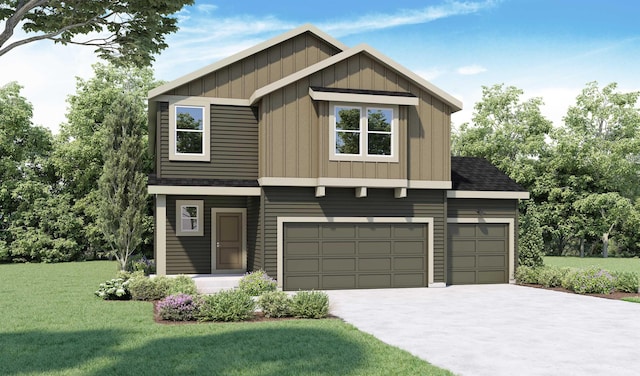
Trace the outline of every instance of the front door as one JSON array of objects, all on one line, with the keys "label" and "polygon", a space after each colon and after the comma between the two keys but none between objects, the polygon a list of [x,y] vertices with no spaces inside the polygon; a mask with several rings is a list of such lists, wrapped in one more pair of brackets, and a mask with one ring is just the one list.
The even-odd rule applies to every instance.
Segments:
[{"label": "front door", "polygon": [[242,213],[232,212],[216,212],[216,246],[216,270],[225,270],[242,269],[243,265],[243,252],[242,248],[243,244],[242,231]]}]

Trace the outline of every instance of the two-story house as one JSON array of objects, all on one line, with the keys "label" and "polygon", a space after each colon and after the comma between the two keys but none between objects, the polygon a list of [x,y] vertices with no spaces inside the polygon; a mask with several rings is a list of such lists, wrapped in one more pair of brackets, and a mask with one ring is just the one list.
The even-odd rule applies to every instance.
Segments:
[{"label": "two-story house", "polygon": [[149,138],[155,164],[154,174],[150,176],[148,191],[155,196],[155,256],[158,274],[227,274],[263,269],[285,290],[443,286],[447,284],[504,283],[514,281],[518,200],[528,198],[528,193],[483,159],[450,157],[450,115],[463,107],[460,101],[364,43],[350,48],[311,25],[305,25],[154,89],[149,94]]}]

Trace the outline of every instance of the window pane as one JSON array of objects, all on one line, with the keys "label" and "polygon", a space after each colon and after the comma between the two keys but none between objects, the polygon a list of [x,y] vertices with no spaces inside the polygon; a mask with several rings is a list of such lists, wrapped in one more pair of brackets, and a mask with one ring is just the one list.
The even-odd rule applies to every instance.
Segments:
[{"label": "window pane", "polygon": [[203,128],[204,108],[200,107],[184,107],[176,106],[176,125],[177,129],[185,129],[202,130]]},{"label": "window pane", "polygon": [[368,117],[368,131],[378,131],[391,132],[392,110],[390,109],[367,109]]},{"label": "window pane", "polygon": [[182,218],[181,223],[181,231],[197,231],[198,229],[197,223],[197,219]]},{"label": "window pane", "polygon": [[386,134],[368,133],[368,154],[373,155],[391,155],[391,134]]},{"label": "window pane", "polygon": [[353,108],[335,107],[336,126],[336,130],[360,130],[360,108]]},{"label": "window pane", "polygon": [[197,206],[182,206],[181,209],[182,218],[197,218],[197,213],[198,209]]},{"label": "window pane", "polygon": [[203,154],[203,133],[199,132],[184,132],[178,131],[176,135],[176,153],[186,153]]},{"label": "window pane", "polygon": [[359,132],[341,132],[337,131],[336,134],[336,147],[335,154],[359,154],[360,152],[359,148],[360,142],[360,136]]}]

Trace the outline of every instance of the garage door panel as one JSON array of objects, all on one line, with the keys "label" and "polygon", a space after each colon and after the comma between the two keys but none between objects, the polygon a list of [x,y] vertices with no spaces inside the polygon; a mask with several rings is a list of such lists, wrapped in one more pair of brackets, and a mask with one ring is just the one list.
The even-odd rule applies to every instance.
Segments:
[{"label": "garage door panel", "polygon": [[358,276],[358,288],[388,288],[392,287],[391,280],[392,282],[391,274],[362,274]]},{"label": "garage door panel", "polygon": [[322,289],[356,289],[356,276],[352,274],[348,275],[322,275]]},{"label": "garage door panel", "polygon": [[474,271],[456,271],[450,274],[450,284],[475,284],[476,282],[476,272]]},{"label": "garage door panel", "polygon": [[476,243],[475,239],[469,240],[455,239],[454,241],[453,239],[448,242],[450,250],[451,249],[455,249],[457,253],[458,252],[463,253],[475,253],[476,249]]},{"label": "garage door panel", "polygon": [[477,249],[476,247],[477,252],[486,252],[490,253],[503,252],[506,250],[506,239],[500,239],[496,240],[492,239],[490,240],[478,240]]},{"label": "garage door panel", "polygon": [[285,286],[292,286],[296,290],[300,289],[301,290],[316,290],[320,289],[320,276],[316,275],[311,276],[289,276],[285,277]]},{"label": "garage door panel", "polygon": [[478,281],[477,283],[481,284],[485,284],[504,283],[506,276],[504,270],[497,271],[484,271],[478,272]]},{"label": "garage door panel", "polygon": [[397,255],[424,255],[426,251],[425,246],[425,241],[395,241],[393,244],[393,253]]},{"label": "garage door panel", "polygon": [[319,235],[319,226],[316,224],[311,224],[297,223],[287,227],[285,236],[287,239],[300,238],[317,238]]},{"label": "garage door panel", "polygon": [[322,260],[322,272],[342,272],[346,271],[355,272],[356,270],[356,259],[350,258],[332,258],[328,259],[326,258]]},{"label": "garage door panel", "polygon": [[285,265],[285,272],[292,272],[296,273],[307,272],[320,272],[319,264],[320,265],[318,258],[313,259],[292,259],[286,260]]},{"label": "garage door panel", "polygon": [[454,224],[448,226],[448,231],[450,235],[457,237],[470,237],[472,238],[476,236],[476,229],[474,224]]},{"label": "garage door panel", "polygon": [[477,267],[476,260],[476,256],[474,255],[468,255],[466,256],[453,256],[450,261],[451,263],[451,267],[454,268],[475,268]]},{"label": "garage door panel", "polygon": [[393,227],[393,239],[402,239],[406,238],[411,239],[422,239],[426,238],[425,227],[423,224],[406,224],[402,226],[397,226]]},{"label": "garage door panel", "polygon": [[317,242],[308,241],[304,242],[287,242],[287,248],[290,255],[303,256],[301,255],[308,256],[319,255],[319,245]]},{"label": "garage door panel", "polygon": [[332,224],[330,225],[322,225],[321,228],[322,228],[321,232],[323,238],[356,238],[356,226],[351,224]]},{"label": "garage door panel", "polygon": [[341,241],[343,242],[335,241],[324,241],[321,246],[322,248],[322,254],[331,256],[336,255],[343,255],[347,256],[356,254],[357,243],[354,241]]},{"label": "garage door panel", "polygon": [[358,271],[389,271],[392,269],[391,266],[392,263],[390,258],[359,258],[358,263]]},{"label": "garage door panel", "polygon": [[478,267],[483,268],[496,268],[504,270],[507,263],[506,255],[498,255],[488,256],[482,255],[484,256],[478,256]]},{"label": "garage door panel", "polygon": [[[363,288],[413,287],[426,287],[427,224],[403,223],[331,223],[295,224],[290,231],[288,222],[284,227],[283,251],[284,263],[284,288],[288,290],[309,289],[340,289]],[[293,233],[292,239],[286,236]]]},{"label": "garage door panel", "polygon": [[358,238],[382,238],[387,239],[391,238],[391,225],[387,224],[372,224],[374,225],[360,226],[358,228]]},{"label": "garage door panel", "polygon": [[501,237],[506,237],[506,226],[503,224],[481,224],[477,226],[477,236]]}]

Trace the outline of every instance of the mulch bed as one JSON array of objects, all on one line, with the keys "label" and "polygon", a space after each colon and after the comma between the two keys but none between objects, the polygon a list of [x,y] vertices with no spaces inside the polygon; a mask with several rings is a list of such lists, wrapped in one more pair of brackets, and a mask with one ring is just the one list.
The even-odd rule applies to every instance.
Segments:
[{"label": "mulch bed", "polygon": [[[617,291],[610,294],[581,294],[583,295],[609,299],[618,300],[625,298],[632,297],[636,297],[640,298],[640,293],[631,293],[619,292]],[[576,294],[576,293],[570,290],[560,287],[550,287],[548,288],[541,285],[535,284],[521,284],[525,286],[544,289],[563,292],[567,293]]]}]

